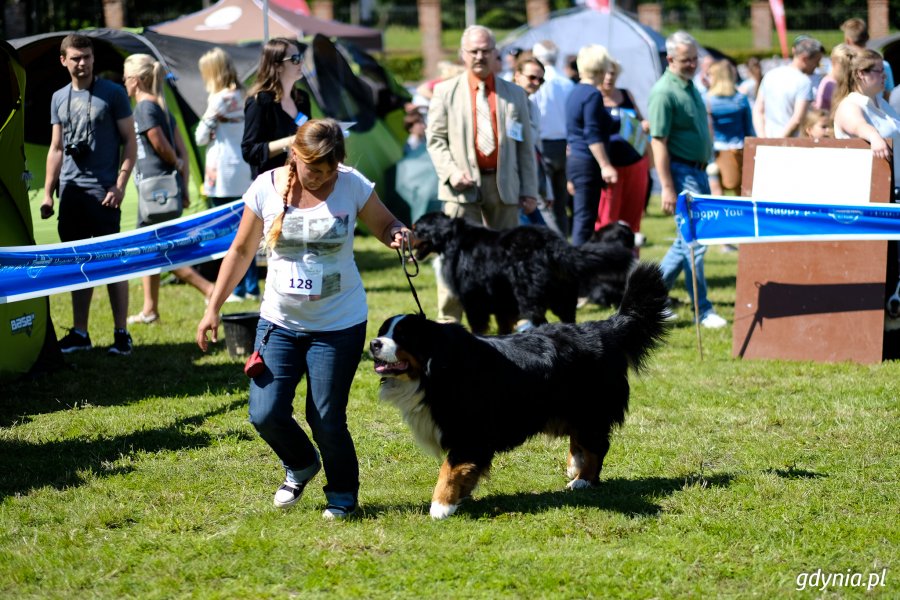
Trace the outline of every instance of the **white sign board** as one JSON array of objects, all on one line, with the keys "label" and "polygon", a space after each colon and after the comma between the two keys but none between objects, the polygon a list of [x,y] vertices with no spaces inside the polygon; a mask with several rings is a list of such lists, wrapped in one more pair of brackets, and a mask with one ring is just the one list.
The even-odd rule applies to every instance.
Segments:
[{"label": "white sign board", "polygon": [[760,145],[756,148],[752,197],[760,200],[844,204],[868,203],[871,191],[872,152],[868,149],[783,147]]}]

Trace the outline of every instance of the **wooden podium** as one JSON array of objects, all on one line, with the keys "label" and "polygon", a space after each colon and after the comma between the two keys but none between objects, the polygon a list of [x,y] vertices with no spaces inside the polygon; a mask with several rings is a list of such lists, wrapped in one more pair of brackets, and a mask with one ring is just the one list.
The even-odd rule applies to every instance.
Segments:
[{"label": "wooden podium", "polygon": [[[877,363],[882,360],[887,254],[887,241],[853,241],[847,242],[746,243],[740,246],[738,265],[732,351],[735,357],[752,358]],[[815,155],[821,149],[855,150],[843,154],[851,165],[860,163],[860,150],[869,151],[869,145],[863,140],[831,140],[747,138],[744,150],[742,196],[753,197],[754,182],[770,191],[761,200],[816,200],[818,190],[828,191],[845,184],[858,168],[827,168],[838,154],[831,150],[824,165]],[[844,198],[841,202],[889,202],[891,189],[891,165],[887,160],[871,159],[871,175],[868,197]],[[773,197],[779,181],[796,188],[798,183],[807,191],[807,196]],[[765,147],[785,148],[776,152],[785,157],[797,157],[789,162],[757,161],[757,153],[774,153]],[[856,182],[860,193],[865,194],[865,178],[859,177]]]}]

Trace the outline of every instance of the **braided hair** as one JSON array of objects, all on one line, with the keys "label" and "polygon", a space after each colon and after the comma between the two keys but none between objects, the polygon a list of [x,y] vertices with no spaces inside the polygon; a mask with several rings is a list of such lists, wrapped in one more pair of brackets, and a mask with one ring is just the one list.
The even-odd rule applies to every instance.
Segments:
[{"label": "braided hair", "polygon": [[289,207],[294,185],[299,183],[297,160],[310,164],[325,162],[332,168],[336,168],[346,157],[346,152],[343,132],[338,122],[332,119],[314,119],[308,121],[297,130],[291,145],[293,156],[288,162],[288,177],[283,196],[283,209],[281,213],[273,222],[265,238],[264,247],[268,250],[273,249],[282,232],[284,218]]}]

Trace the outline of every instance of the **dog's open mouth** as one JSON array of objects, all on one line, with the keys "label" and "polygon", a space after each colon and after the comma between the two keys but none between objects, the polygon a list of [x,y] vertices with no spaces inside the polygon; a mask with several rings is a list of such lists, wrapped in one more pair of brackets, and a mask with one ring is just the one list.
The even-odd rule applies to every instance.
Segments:
[{"label": "dog's open mouth", "polygon": [[376,359],[374,361],[374,369],[376,373],[386,376],[402,374],[407,372],[409,368],[409,363],[406,361],[388,362]]}]

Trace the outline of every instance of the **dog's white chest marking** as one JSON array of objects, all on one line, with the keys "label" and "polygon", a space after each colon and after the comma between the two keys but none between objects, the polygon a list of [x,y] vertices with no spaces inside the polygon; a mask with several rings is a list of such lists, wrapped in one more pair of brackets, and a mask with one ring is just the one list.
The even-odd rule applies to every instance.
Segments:
[{"label": "dog's white chest marking", "polygon": [[419,388],[419,382],[388,378],[383,381],[380,390],[380,399],[397,407],[403,418],[410,428],[417,443],[424,449],[439,458],[443,455],[443,450],[440,444],[441,430],[434,421],[429,407],[423,403],[424,391]]}]

